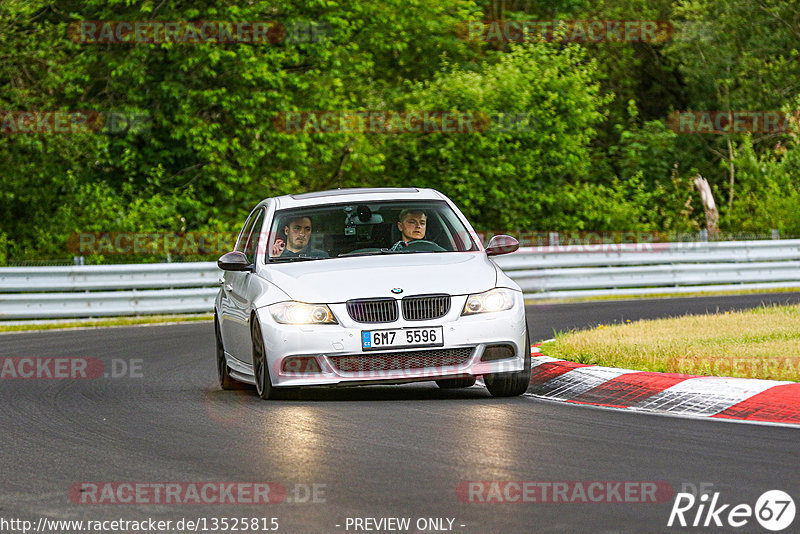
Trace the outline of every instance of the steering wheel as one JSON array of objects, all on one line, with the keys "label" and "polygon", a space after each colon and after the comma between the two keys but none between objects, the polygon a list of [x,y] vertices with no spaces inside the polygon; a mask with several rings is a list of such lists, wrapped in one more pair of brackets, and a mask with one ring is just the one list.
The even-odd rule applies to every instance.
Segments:
[{"label": "steering wheel", "polygon": [[408,245],[401,250],[405,251],[414,252],[414,251],[427,252],[434,252],[447,251],[443,247],[431,241],[423,240],[416,240],[408,243]]}]

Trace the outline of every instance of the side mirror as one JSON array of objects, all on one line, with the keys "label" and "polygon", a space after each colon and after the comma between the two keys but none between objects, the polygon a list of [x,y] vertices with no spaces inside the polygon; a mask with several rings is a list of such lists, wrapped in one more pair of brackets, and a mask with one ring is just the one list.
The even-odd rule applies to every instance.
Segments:
[{"label": "side mirror", "polygon": [[491,238],[486,249],[487,256],[492,256],[506,254],[516,251],[519,247],[519,241],[514,237],[506,235],[496,235]]},{"label": "side mirror", "polygon": [[249,262],[245,254],[239,251],[233,251],[223,255],[218,259],[217,264],[220,269],[227,271],[245,271],[252,272],[254,269],[254,265]]}]

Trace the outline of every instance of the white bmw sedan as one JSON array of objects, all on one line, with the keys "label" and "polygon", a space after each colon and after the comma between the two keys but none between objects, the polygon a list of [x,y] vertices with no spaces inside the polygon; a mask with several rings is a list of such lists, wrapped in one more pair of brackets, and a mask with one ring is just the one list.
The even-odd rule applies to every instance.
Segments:
[{"label": "white bmw sedan", "polygon": [[525,392],[530,380],[530,349],[521,290],[488,257],[515,251],[520,244],[511,236],[493,236],[486,249],[460,210],[444,195],[435,190],[411,188],[377,188],[336,190],[269,198],[259,203],[247,218],[234,249],[217,261],[224,274],[215,305],[216,360],[221,387],[229,390],[238,381],[255,385],[260,398],[275,398],[292,388],[314,386],[345,386],[435,381],[442,388],[470,387],[480,375],[492,396],[517,396]]}]

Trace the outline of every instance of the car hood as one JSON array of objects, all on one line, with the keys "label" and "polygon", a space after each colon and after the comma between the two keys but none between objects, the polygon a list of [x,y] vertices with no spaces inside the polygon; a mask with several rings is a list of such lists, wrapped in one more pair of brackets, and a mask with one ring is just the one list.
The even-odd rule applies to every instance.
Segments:
[{"label": "car hood", "polygon": [[294,300],[311,303],[338,303],[357,298],[391,297],[393,287],[404,290],[397,297],[420,294],[443,293],[455,295],[485,291],[494,287],[497,280],[496,268],[483,252],[464,252],[460,253],[415,253],[328,259],[287,263],[268,264],[265,270],[264,277],[284,291]]}]

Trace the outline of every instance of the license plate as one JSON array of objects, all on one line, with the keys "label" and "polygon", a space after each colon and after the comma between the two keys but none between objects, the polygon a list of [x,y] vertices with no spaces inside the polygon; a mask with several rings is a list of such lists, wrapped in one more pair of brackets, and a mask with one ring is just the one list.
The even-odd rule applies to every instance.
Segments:
[{"label": "license plate", "polygon": [[441,326],[435,327],[411,328],[384,330],[362,331],[362,346],[363,350],[372,350],[388,348],[396,348],[426,346],[443,346],[443,330]]}]

